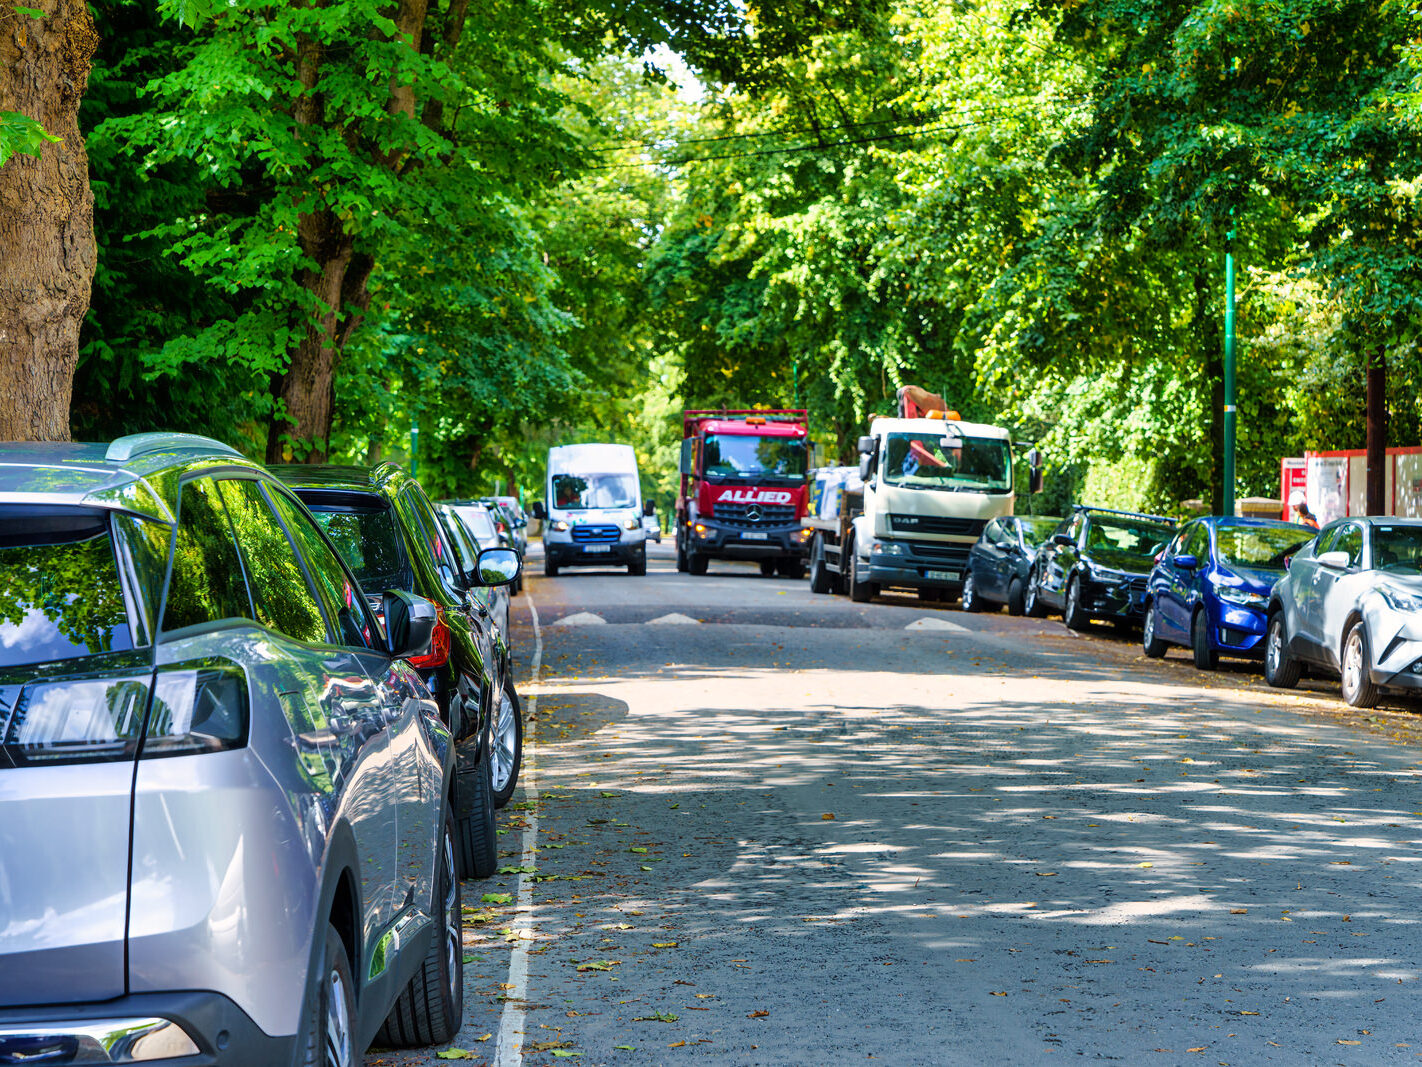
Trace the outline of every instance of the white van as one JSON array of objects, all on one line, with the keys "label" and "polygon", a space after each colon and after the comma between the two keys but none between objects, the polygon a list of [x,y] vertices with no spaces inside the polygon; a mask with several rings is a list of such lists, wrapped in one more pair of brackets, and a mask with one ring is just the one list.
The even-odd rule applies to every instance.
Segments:
[{"label": "white van", "polygon": [[625,564],[632,575],[646,574],[646,535],[642,521],[644,513],[637,462],[633,448],[627,445],[591,443],[553,447],[548,452],[546,501],[534,505],[534,516],[543,520],[544,568],[548,576],[556,576],[562,566],[604,566]]}]

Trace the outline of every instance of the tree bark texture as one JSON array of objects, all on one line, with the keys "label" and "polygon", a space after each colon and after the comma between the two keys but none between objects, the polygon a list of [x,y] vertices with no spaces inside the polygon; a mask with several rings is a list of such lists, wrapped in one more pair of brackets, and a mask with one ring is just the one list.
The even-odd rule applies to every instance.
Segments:
[{"label": "tree bark texture", "polygon": [[1386,455],[1387,421],[1386,398],[1386,364],[1384,351],[1380,347],[1370,351],[1367,356],[1366,385],[1366,449],[1365,512],[1369,515],[1387,514],[1389,502],[1386,498]]},{"label": "tree bark texture", "polygon": [[45,10],[44,18],[32,18],[0,6],[0,110],[18,112],[36,120],[62,141],[44,144],[39,158],[16,154],[0,170],[0,440],[69,440],[69,413],[81,322],[89,307],[96,256],[87,151],[77,124],[78,107],[85,91],[98,38],[86,0],[33,0],[27,5]]}]

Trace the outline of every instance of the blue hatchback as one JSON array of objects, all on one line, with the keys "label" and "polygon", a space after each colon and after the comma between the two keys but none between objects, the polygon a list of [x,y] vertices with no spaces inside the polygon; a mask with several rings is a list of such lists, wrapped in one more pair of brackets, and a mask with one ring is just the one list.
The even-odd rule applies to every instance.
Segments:
[{"label": "blue hatchback", "polygon": [[1208,516],[1184,524],[1159,558],[1149,577],[1146,594],[1143,645],[1146,656],[1161,658],[1171,643],[1190,647],[1197,669],[1215,669],[1219,654],[1257,658],[1261,653],[1270,589],[1284,574],[1288,559],[1318,532],[1312,528],[1276,520]]}]

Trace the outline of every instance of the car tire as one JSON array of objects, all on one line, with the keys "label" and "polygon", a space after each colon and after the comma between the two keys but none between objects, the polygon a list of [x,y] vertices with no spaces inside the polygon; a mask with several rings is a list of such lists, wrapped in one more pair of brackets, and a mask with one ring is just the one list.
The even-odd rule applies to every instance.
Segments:
[{"label": "car tire", "polygon": [[1014,577],[1009,583],[1007,597],[1007,607],[1009,615],[1016,616],[1022,616],[1025,612],[1025,590],[1022,580]]},{"label": "car tire", "polygon": [[494,722],[491,735],[491,790],[496,808],[503,808],[511,799],[516,789],[521,763],[524,729],[519,698],[511,683],[506,678],[494,710]]},{"label": "car tire", "polygon": [[802,559],[796,558],[780,560],[777,565],[777,572],[783,577],[793,580],[802,580],[805,574],[805,565]]},{"label": "car tire", "polygon": [[833,591],[833,583],[824,562],[823,542],[820,536],[816,535],[812,544],[809,571],[809,586],[812,593],[817,595],[828,594]]},{"label": "car tire", "polygon": [[1193,662],[1198,670],[1215,670],[1218,664],[1218,651],[1210,647],[1208,632],[1208,614],[1202,606],[1193,617],[1191,630]]},{"label": "car tire", "polygon": [[338,932],[328,923],[325,928],[323,956],[318,971],[308,978],[307,1010],[300,1063],[305,1067],[354,1067],[364,1059],[355,1048],[354,1026],[356,1015],[355,988],[347,949]]},{"label": "car tire", "polygon": [[495,806],[491,780],[491,762],[486,751],[476,766],[459,774],[458,808],[455,830],[457,868],[460,878],[484,878],[494,873],[498,865],[497,842],[494,815]]},{"label": "car tire", "polygon": [[1283,612],[1279,611],[1270,616],[1267,626],[1265,641],[1264,674],[1266,682],[1273,688],[1292,688],[1297,684],[1301,672],[1299,662],[1289,655],[1287,648],[1287,635]]},{"label": "car tire", "polygon": [[1158,614],[1157,603],[1153,600],[1146,605],[1142,634],[1142,644],[1144,655],[1148,658],[1157,659],[1165,657],[1168,646],[1167,642],[1158,636]]},{"label": "car tire", "polygon": [[976,578],[971,568],[967,571],[961,591],[961,601],[960,606],[962,611],[970,613],[977,613],[983,610],[983,605],[976,588]]},{"label": "car tire", "polygon": [[701,553],[692,550],[688,553],[687,562],[687,568],[689,573],[693,575],[706,575],[708,567],[708,557]]},{"label": "car tire", "polygon": [[777,568],[775,560],[768,559],[759,561],[759,569],[761,576],[769,578],[775,576]]},{"label": "car tire", "polygon": [[1074,576],[1069,579],[1065,593],[1063,612],[1063,621],[1068,628],[1078,632],[1087,630],[1090,622],[1090,616],[1085,610],[1081,602],[1081,580]]},{"label": "car tire", "polygon": [[1371,661],[1369,644],[1364,623],[1358,620],[1349,630],[1344,640],[1340,671],[1342,695],[1347,704],[1355,708],[1366,709],[1375,706],[1379,698],[1380,689],[1370,678]]},{"label": "car tire", "polygon": [[447,814],[438,852],[431,914],[438,917],[437,931],[419,968],[397,998],[373,1043],[383,1047],[415,1047],[446,1043],[459,1031],[462,1020],[463,998],[463,945],[460,882],[454,875],[454,839]]},{"label": "car tire", "polygon": [[878,591],[873,583],[861,580],[860,573],[860,563],[852,541],[846,548],[850,558],[849,595],[851,600],[858,603],[866,603],[872,600]]},{"label": "car tire", "polygon": [[1040,619],[1047,615],[1047,609],[1041,598],[1039,575],[1035,570],[1029,573],[1024,598],[1024,613],[1027,617]]}]

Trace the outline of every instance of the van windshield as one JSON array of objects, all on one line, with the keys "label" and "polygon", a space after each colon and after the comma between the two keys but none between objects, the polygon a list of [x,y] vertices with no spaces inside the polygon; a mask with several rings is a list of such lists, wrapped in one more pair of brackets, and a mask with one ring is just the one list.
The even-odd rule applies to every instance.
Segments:
[{"label": "van windshield", "polygon": [[552,479],[552,491],[553,507],[558,510],[622,509],[635,507],[638,490],[637,477],[629,473],[580,473],[555,475]]}]

